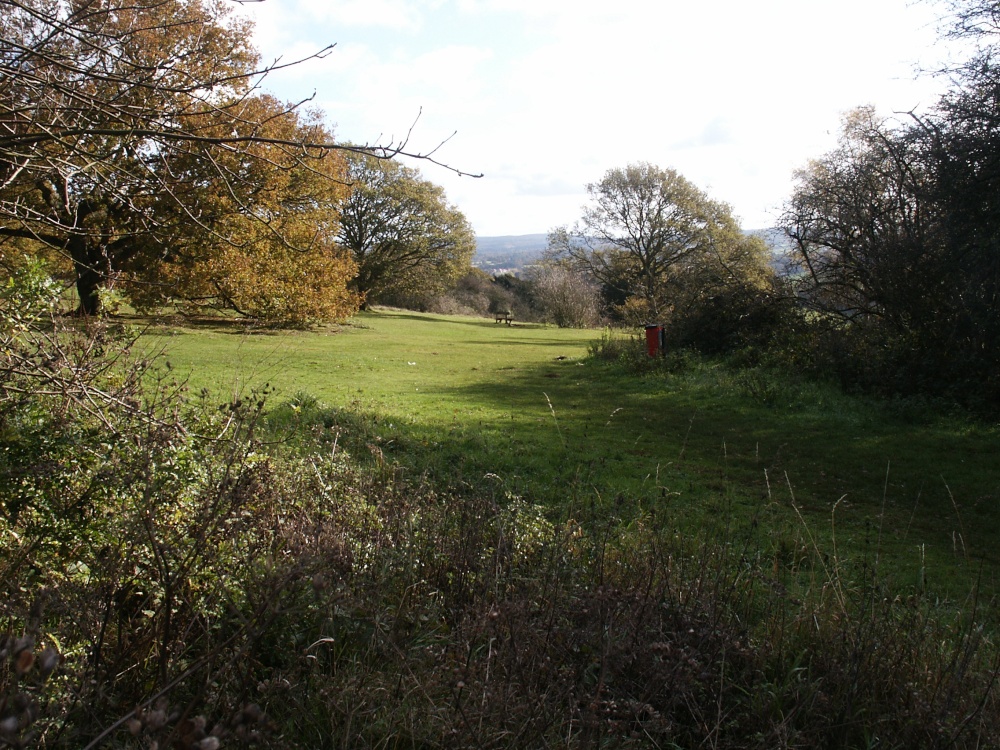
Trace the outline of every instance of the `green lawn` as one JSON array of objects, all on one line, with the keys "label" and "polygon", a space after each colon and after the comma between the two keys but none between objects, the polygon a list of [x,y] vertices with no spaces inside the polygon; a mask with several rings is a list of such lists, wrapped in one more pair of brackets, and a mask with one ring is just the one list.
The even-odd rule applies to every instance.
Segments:
[{"label": "green lawn", "polygon": [[324,424],[339,446],[363,457],[376,453],[395,459],[413,475],[426,474],[454,486],[483,485],[548,506],[554,515],[598,523],[605,517],[653,516],[687,534],[718,534],[747,545],[749,553],[774,557],[774,568],[794,569],[816,541],[828,565],[879,560],[903,586],[922,584],[951,596],[960,596],[980,574],[984,591],[996,592],[1000,567],[1000,445],[996,428],[951,417],[845,397],[828,388],[698,363],[678,373],[624,374],[620,367],[587,358],[588,347],[601,333],[522,324],[509,327],[481,319],[378,311],[359,315],[349,326],[318,332],[247,333],[237,326],[153,327],[144,338],[151,350],[162,348],[175,374],[188,378],[192,393],[207,389],[217,398],[269,383],[274,406],[306,393],[331,409]]}]

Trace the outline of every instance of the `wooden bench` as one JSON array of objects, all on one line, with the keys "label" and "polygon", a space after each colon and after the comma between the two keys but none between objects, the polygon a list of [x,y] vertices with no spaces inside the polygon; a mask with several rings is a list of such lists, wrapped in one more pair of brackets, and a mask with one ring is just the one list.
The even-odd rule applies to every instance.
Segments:
[{"label": "wooden bench", "polygon": [[511,325],[513,318],[511,311],[504,311],[502,312],[497,312],[495,315],[495,323],[499,323],[504,322],[509,326]]}]

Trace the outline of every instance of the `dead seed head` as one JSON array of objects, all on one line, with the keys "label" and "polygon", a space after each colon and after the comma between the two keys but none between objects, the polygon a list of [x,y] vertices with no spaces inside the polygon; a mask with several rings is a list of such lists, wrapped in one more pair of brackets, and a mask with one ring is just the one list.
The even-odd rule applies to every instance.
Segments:
[{"label": "dead seed head", "polygon": [[155,731],[161,729],[166,724],[167,718],[166,712],[161,709],[156,709],[145,714],[145,725],[151,730]]},{"label": "dead seed head", "polygon": [[22,676],[28,672],[33,666],[35,659],[34,653],[28,649],[17,654],[14,661],[15,666],[15,670],[18,676]]}]

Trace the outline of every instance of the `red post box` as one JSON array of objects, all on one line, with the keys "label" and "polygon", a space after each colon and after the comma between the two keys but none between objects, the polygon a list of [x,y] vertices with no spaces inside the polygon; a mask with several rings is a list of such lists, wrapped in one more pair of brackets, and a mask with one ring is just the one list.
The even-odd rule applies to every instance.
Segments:
[{"label": "red post box", "polygon": [[647,354],[651,357],[655,357],[661,354],[662,336],[662,326],[655,324],[647,324],[645,327]]}]

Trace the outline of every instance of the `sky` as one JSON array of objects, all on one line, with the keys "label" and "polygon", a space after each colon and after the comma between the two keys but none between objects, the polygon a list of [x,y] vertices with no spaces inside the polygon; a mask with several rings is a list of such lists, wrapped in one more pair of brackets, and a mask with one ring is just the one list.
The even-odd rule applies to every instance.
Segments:
[{"label": "sky", "polygon": [[463,177],[433,163],[409,161],[425,178],[444,187],[449,201],[462,210],[480,236],[544,233],[558,226],[573,226],[587,201],[586,184],[599,181],[607,170],[642,161],[675,169],[716,200],[728,202],[746,230],[774,226],[793,187],[795,170],[834,148],[844,113],[866,104],[888,117],[928,107],[946,87],[942,79],[917,72],[942,66],[949,52],[939,40],[941,5],[909,0],[269,0],[244,3],[239,11],[255,19],[254,40],[265,62],[300,60],[333,43],[337,45],[327,56],[269,74],[261,87],[289,102],[313,97],[310,105],[322,109],[339,140],[368,144],[398,142],[409,134],[408,150],[429,153],[457,170],[484,176]]}]

